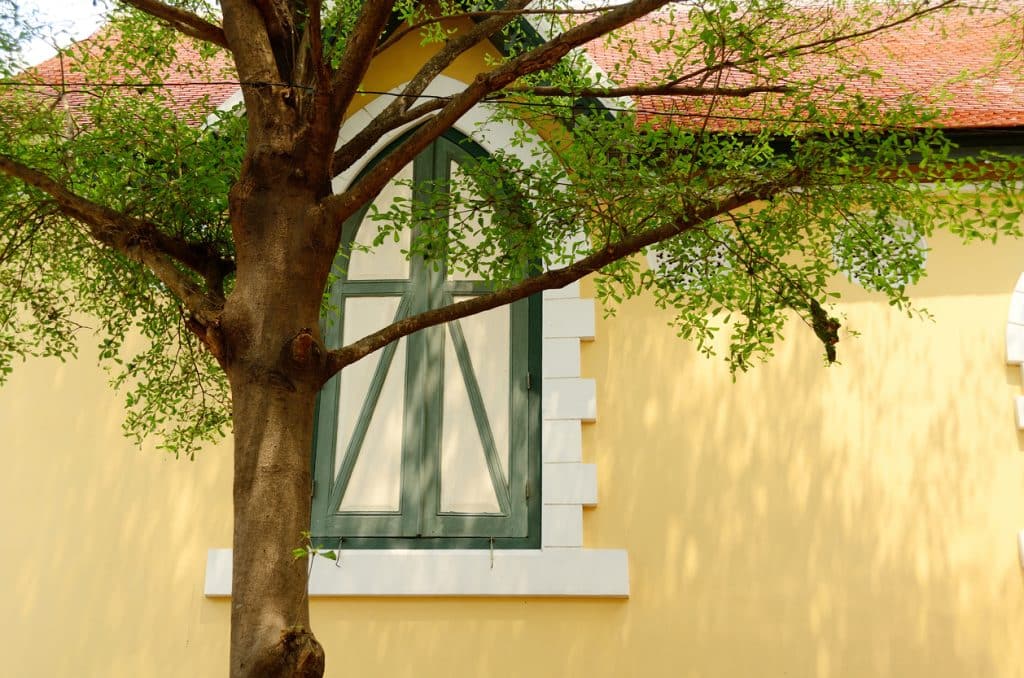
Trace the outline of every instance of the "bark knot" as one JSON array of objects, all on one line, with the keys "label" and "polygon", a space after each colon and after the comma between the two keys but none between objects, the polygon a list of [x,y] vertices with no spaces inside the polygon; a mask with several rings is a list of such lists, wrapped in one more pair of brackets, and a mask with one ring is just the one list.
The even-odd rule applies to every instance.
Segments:
[{"label": "bark knot", "polygon": [[325,666],[325,657],[322,647],[311,632],[302,625],[296,625],[282,630],[280,643],[284,662],[291,671],[290,675],[296,678],[320,678],[323,674]]},{"label": "bark knot", "polygon": [[322,351],[314,336],[311,328],[302,328],[291,341],[290,346],[292,360],[299,366],[304,368],[314,365],[319,365],[322,355]]}]

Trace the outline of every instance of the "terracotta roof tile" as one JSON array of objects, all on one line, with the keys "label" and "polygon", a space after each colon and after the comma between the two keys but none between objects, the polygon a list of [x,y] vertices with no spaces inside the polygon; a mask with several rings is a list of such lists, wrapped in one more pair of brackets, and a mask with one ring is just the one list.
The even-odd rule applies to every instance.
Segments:
[{"label": "terracotta roof tile", "polygon": [[[1021,59],[1021,28],[992,15],[960,11],[890,29],[844,49],[844,61],[882,72],[881,79],[863,77],[848,83],[849,90],[871,98],[880,98],[893,107],[904,96],[936,107],[939,115],[932,124],[949,128],[1024,127],[1024,70]],[[635,101],[640,121],[657,120],[659,111],[699,121],[710,111],[712,128],[756,127],[759,107],[766,104],[786,107],[779,95],[766,95],[742,100],[721,98],[713,101],[692,98],[642,97]],[[648,20],[636,24],[623,31],[621,39],[633,46],[640,58],[622,83],[656,82],[659,70],[670,65],[671,51],[657,52],[652,46],[667,35],[668,26]],[[623,43],[595,41],[586,48],[598,66],[613,73],[620,62]],[[834,86],[838,81],[835,62],[813,56],[795,73],[799,79],[821,75]],[[749,85],[753,82],[747,73],[726,72],[722,85]],[[993,57],[1001,48],[1012,60],[999,66],[993,65]],[[822,104],[834,95],[826,86],[822,93]]]},{"label": "terracotta roof tile", "polygon": [[98,83],[95,77],[88,77],[83,73],[78,56],[83,53],[100,54],[103,48],[117,41],[101,30],[69,48],[62,57],[56,56],[28,69],[17,80],[34,82],[44,85],[33,90],[44,98],[58,101],[72,113],[81,116],[90,98],[100,93],[141,91],[155,84],[169,96],[168,108],[197,124],[201,122],[211,107],[219,106],[239,89],[228,57],[223,51],[208,59],[200,54],[193,42],[184,39],[176,45],[176,62],[158,74],[154,83],[147,82],[132,86],[119,87],[120,83],[130,83],[134,80],[129,77],[110,78],[109,82]]},{"label": "terracotta roof tile", "polygon": [[[938,107],[940,115],[934,124],[951,128],[1024,127],[1024,72],[1019,61],[1002,68],[992,68],[991,58],[1005,40],[1014,38],[1013,27],[986,16],[958,12],[942,18],[899,27],[849,47],[843,54],[848,61],[873,67],[885,75],[880,79],[861,78],[849,84],[850,89],[870,97],[880,97],[893,104],[907,95]],[[219,106],[237,91],[228,57],[221,52],[211,60],[205,60],[190,41],[178,45],[178,62],[162,74],[172,110],[193,118],[197,113],[196,104],[208,97],[208,106]],[[711,127],[721,129],[743,127],[747,119],[756,122],[760,107],[772,103],[768,95],[743,99],[716,99],[700,98],[641,97],[635,100],[641,121],[666,119],[658,113],[671,113],[681,123],[700,121],[711,111]],[[670,51],[658,53],[651,47],[670,29],[662,23],[641,20],[620,34],[639,55],[622,84],[657,82],[660,70],[669,66]],[[71,57],[53,58],[28,70],[18,79],[33,79],[42,83],[64,83],[62,102],[72,111],[80,111],[91,93]],[[612,73],[622,61],[623,42],[594,41],[586,48],[598,66]],[[808,61],[797,76],[830,75],[837,65],[822,59]],[[101,31],[77,45],[77,49],[99,50],[111,39]],[[750,75],[734,71],[725,73],[721,85],[743,85],[751,83]],[[60,98],[62,87],[56,86],[38,89],[44,97]],[[967,71],[975,74],[967,80],[960,77]],[[944,100],[935,95],[941,90],[947,91]],[[833,95],[826,90],[822,96],[824,102]],[[1017,28],[1016,40],[1024,41]]]}]

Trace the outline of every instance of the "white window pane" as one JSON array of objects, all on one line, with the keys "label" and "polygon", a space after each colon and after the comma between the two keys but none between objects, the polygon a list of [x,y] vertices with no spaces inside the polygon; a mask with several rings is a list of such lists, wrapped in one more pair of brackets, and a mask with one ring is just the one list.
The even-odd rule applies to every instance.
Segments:
[{"label": "white window pane", "polygon": [[450,335],[445,332],[444,399],[441,460],[441,511],[456,513],[499,513],[500,508],[492,483],[480,435],[475,422],[467,390]]},{"label": "white window pane", "polygon": [[507,305],[487,312],[463,318],[460,322],[477,379],[505,479],[509,478],[509,426],[510,310]]},{"label": "white window pane", "polygon": [[[405,279],[409,277],[409,262],[402,252],[409,250],[409,229],[402,229],[397,243],[391,235],[379,246],[368,252],[353,250],[348,263],[347,280]],[[404,198],[407,207],[411,198],[411,188],[408,184],[398,185],[395,180],[408,181],[412,179],[412,164],[410,163],[384,188],[373,203],[382,212],[388,211],[397,197]],[[369,212],[357,231],[355,243],[372,248],[373,241],[378,232],[378,224],[370,219]]]},{"label": "white window pane", "polygon": [[[336,478],[343,462],[370,384],[384,350],[382,349],[346,367],[340,375],[340,389],[338,407],[338,425],[334,473]],[[343,343],[355,341],[393,322],[400,301],[399,297],[352,297],[345,301],[343,309]],[[391,374],[400,366],[404,375],[405,350],[400,346],[393,359]],[[403,399],[399,397],[398,408],[403,406]]]},{"label": "white window pane", "polygon": [[376,407],[373,414],[340,507],[342,511],[392,511],[400,511],[402,442],[404,407],[405,353],[405,340],[400,340]]},{"label": "white window pane", "polygon": [[[484,231],[490,228],[492,209],[481,209],[471,210],[470,206],[474,204],[478,207],[483,205],[482,197],[472,181],[467,176],[458,163],[452,161],[450,167],[452,185],[461,193],[464,201],[469,201],[470,205],[456,205],[452,209],[459,210],[459,214],[452,214],[450,223],[458,224],[458,239],[469,249],[477,248],[484,240]],[[479,280],[479,275],[468,275],[462,271],[448,270],[447,279],[454,281]],[[494,257],[485,257],[482,261],[487,262]],[[464,220],[466,225],[461,225]]]}]

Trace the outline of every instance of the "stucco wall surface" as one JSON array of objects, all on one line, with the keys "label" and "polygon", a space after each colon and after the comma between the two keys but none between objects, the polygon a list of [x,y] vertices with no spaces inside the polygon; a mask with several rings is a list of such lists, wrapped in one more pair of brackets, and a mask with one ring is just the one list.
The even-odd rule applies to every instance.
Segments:
[{"label": "stucco wall surface", "polygon": [[[504,599],[332,599],[313,602],[314,628],[328,650],[328,676],[624,676],[1007,677],[1024,675],[1024,590],[1014,537],[1024,523],[1024,457],[1011,402],[1021,389],[1019,372],[1005,365],[1003,336],[1010,293],[1024,261],[1024,242],[966,247],[938,237],[928,261],[930,277],[914,291],[935,321],[910,320],[850,287],[846,323],[863,334],[840,342],[841,365],[825,368],[810,331],[794,323],[775,360],[732,382],[722,362],[705,360],[666,326],[666,317],[645,300],[626,303],[614,319],[598,321],[596,341],[584,347],[584,372],[598,380],[599,420],[585,428],[585,454],[599,469],[600,505],[585,514],[586,546],[629,549],[632,593],[628,600]],[[121,407],[87,348],[77,363],[33,362],[19,367],[0,395],[5,470],[0,476],[2,628],[6,670],[10,676],[208,676],[226,669],[229,602],[202,597],[206,548],[230,545],[230,451],[227,443],[205,451],[193,463],[132,446],[120,436]]]}]

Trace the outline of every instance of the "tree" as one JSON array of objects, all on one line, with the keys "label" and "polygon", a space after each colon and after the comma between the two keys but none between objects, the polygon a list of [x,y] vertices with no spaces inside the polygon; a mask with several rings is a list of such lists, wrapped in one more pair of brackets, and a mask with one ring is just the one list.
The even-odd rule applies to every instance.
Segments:
[{"label": "tree", "polygon": [[[956,158],[926,100],[873,95],[870,83],[885,77],[855,55],[864,40],[964,9],[958,0],[819,3],[812,8],[783,0],[635,0],[588,11],[543,1],[390,0],[342,3],[223,0],[218,12],[201,1],[124,0],[103,36],[71,54],[78,74],[54,84],[29,73],[5,82],[3,116],[10,123],[0,135],[0,375],[7,375],[18,356],[74,356],[82,314],[99,324],[102,357],[128,395],[127,431],[138,438],[155,433],[167,450],[191,456],[204,441],[234,431],[235,507],[231,676],[319,676],[324,656],[309,627],[305,561],[291,552],[310,521],[310,455],[316,394],[330,378],[361,358],[419,330],[497,307],[594,274],[599,295],[610,304],[645,291],[676,312],[678,332],[713,354],[718,332],[728,333],[727,360],[739,371],[767,356],[794,311],[821,338],[829,361],[834,360],[839,321],[828,313],[829,282],[843,267],[908,311],[907,285],[922,275],[918,239],[943,226],[971,239],[1016,232],[1022,199],[1009,181],[1020,169],[1008,157]],[[422,229],[407,251],[409,258],[443,252],[446,266],[491,281],[493,292],[411,315],[343,347],[325,347],[320,328],[326,287],[336,274],[342,223],[380,192],[412,159],[482,101],[528,136],[542,133],[548,150],[528,165],[512,153],[498,153],[469,166],[456,191],[422,189],[443,226]],[[340,145],[336,139],[374,57],[404,40],[422,41],[430,55],[379,115]],[[427,86],[463,54],[489,40],[503,45],[504,54],[453,97],[423,97]],[[198,82],[238,78],[245,114],[175,100],[174,88],[190,77]],[[361,161],[381,136],[415,122],[412,129],[341,193],[332,189],[332,178]],[[412,226],[407,204],[378,213],[378,244]],[[72,87],[90,94],[72,112],[38,91]],[[1013,18],[1005,3],[970,3],[972,12],[995,25]],[[601,39],[609,66],[596,74],[578,48]],[[184,71],[172,65],[185,49],[199,50],[214,65]],[[635,254],[656,249],[662,268],[642,271]],[[983,185],[965,198],[954,189],[964,179]],[[148,340],[137,354],[125,342],[134,332]],[[550,37],[533,34],[525,18],[547,27]],[[650,79],[633,75],[654,63]]]}]

